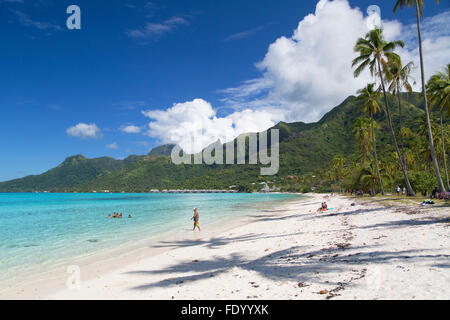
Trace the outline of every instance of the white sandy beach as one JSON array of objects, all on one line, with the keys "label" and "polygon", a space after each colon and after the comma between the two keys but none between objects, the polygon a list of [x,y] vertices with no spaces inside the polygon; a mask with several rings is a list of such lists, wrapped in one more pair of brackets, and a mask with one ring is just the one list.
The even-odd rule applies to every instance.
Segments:
[{"label": "white sandy beach", "polygon": [[[80,290],[70,289],[27,297],[46,299],[289,299],[450,299],[450,208],[438,205],[426,207],[415,206],[391,207],[364,199],[359,200],[340,196],[325,197],[325,195],[311,194],[308,199],[299,200],[254,217],[252,222],[220,234],[207,236],[197,231],[184,240],[158,244],[169,249],[154,255],[95,276],[88,280],[82,280]],[[315,213],[322,201],[327,201],[329,208],[335,209],[322,213]]]}]

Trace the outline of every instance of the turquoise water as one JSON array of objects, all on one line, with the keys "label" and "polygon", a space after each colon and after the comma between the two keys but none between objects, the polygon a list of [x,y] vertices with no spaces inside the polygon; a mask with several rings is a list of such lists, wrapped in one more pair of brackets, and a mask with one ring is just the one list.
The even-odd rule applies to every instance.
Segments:
[{"label": "turquoise water", "polygon": [[[35,193],[0,194],[0,283],[6,279],[13,279],[23,273],[38,269],[66,259],[96,253],[103,249],[126,244],[168,233],[180,234],[190,231],[192,227],[192,209],[197,206],[200,216],[200,226],[204,229],[210,226],[229,220],[234,216],[244,216],[255,212],[259,209],[276,204],[280,201],[292,199],[299,196],[283,194],[107,194],[99,193],[77,194]],[[107,219],[108,214],[114,211],[123,213],[123,219]],[[132,219],[128,219],[128,214],[132,214]]]}]

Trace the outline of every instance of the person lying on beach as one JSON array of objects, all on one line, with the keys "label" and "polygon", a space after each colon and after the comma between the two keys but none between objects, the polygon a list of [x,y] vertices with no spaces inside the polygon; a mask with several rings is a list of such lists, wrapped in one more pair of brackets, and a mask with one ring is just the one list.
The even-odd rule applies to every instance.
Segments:
[{"label": "person lying on beach", "polygon": [[326,202],[322,202],[321,206],[317,211],[317,212],[321,212],[329,210],[328,209],[327,204]]},{"label": "person lying on beach", "polygon": [[190,219],[195,221],[194,222],[193,232],[197,226],[200,232],[199,221],[198,223],[199,219],[199,214],[196,207],[195,209],[194,207],[194,216]]},{"label": "person lying on beach", "polygon": [[433,201],[429,199],[427,199],[423,200],[421,203],[417,203],[420,205],[429,205],[434,204],[434,201]]}]

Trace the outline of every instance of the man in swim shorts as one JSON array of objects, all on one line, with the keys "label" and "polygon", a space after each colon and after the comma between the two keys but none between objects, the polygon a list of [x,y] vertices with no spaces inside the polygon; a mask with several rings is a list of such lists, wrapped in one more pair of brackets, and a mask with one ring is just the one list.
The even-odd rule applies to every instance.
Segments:
[{"label": "man in swim shorts", "polygon": [[194,220],[194,224],[193,231],[194,231],[196,227],[200,230],[199,224],[198,220],[199,222],[199,214],[196,207],[195,209],[194,207],[194,216],[190,219],[193,220]]}]

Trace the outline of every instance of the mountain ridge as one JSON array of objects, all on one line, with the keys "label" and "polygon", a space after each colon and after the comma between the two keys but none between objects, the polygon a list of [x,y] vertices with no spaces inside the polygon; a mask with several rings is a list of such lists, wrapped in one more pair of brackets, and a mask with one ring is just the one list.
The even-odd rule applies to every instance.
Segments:
[{"label": "mountain ridge", "polygon": [[[64,192],[102,190],[143,192],[157,188],[163,189],[176,188],[226,188],[231,185],[267,179],[259,176],[260,165],[173,165],[169,156],[174,145],[166,144],[154,148],[146,155],[131,155],[120,161],[107,156],[89,159],[80,154],[68,157],[58,166],[39,175],[29,176],[0,183],[0,192],[60,191]],[[355,118],[364,116],[358,109],[358,103],[355,96],[349,96],[345,100],[325,114],[319,121],[312,123],[296,122],[290,123],[280,122],[267,130],[280,129],[280,170],[277,176],[298,175],[305,174],[316,169],[325,168],[333,157],[338,154],[354,154],[357,150],[357,145],[350,128]],[[419,94],[413,94],[403,94],[404,125],[411,127],[424,111]],[[391,136],[383,113],[375,115],[375,119],[381,126],[376,138],[380,141],[380,151],[391,148],[390,142]],[[394,98],[389,96],[390,108],[395,124],[398,116]],[[227,143],[237,143],[235,139]]]}]

